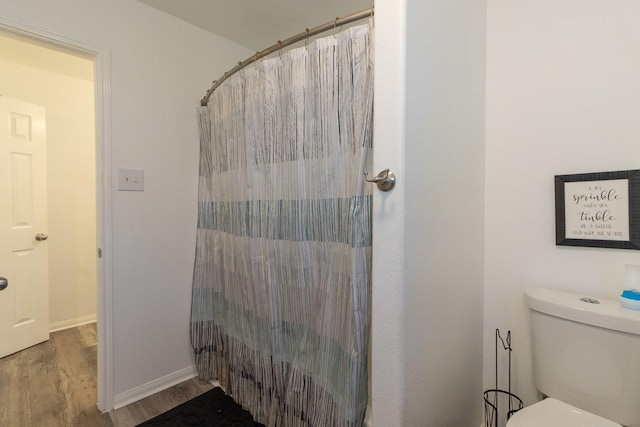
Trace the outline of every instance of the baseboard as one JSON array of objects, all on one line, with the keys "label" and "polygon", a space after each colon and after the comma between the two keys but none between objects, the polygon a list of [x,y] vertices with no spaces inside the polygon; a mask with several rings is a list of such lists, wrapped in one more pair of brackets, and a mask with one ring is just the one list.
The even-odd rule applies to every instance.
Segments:
[{"label": "baseboard", "polygon": [[91,315],[85,316],[53,323],[49,324],[49,331],[50,333],[83,325],[96,322],[97,318],[96,313]]},{"label": "baseboard", "polygon": [[114,399],[114,409],[118,409],[127,405],[164,390],[185,381],[187,381],[197,376],[195,365],[193,365],[134,388],[125,392],[116,395]]}]

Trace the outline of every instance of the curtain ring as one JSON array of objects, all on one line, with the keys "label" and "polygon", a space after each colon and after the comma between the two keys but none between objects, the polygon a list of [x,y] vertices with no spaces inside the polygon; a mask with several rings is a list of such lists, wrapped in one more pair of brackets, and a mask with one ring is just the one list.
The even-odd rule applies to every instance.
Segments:
[{"label": "curtain ring", "polygon": [[305,43],[305,47],[308,47],[309,37],[310,32],[309,28],[306,28],[305,30],[306,34]]},{"label": "curtain ring", "polygon": [[281,40],[277,40],[277,42],[279,46],[279,56],[281,59],[282,55],[282,42]]},{"label": "curtain ring", "polygon": [[[334,21],[334,31],[337,28],[339,19],[341,18],[337,17],[336,17]],[[337,37],[338,34],[342,32],[343,26],[340,26],[340,27],[336,33],[335,32],[334,37]]]}]

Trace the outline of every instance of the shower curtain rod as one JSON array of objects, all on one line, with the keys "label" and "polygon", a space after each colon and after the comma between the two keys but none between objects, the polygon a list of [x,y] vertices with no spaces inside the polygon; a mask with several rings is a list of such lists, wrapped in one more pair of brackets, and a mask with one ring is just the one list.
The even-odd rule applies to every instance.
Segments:
[{"label": "shower curtain rod", "polygon": [[213,81],[211,88],[207,91],[205,96],[201,99],[201,106],[206,106],[215,89],[225,80],[238,71],[262,58],[286,47],[321,33],[374,15],[374,7],[360,11],[343,17],[339,17],[334,20],[310,29],[308,28],[304,31],[281,41],[279,40],[271,46],[263,50],[256,53],[243,61],[238,62],[236,66],[226,72],[217,80]]}]

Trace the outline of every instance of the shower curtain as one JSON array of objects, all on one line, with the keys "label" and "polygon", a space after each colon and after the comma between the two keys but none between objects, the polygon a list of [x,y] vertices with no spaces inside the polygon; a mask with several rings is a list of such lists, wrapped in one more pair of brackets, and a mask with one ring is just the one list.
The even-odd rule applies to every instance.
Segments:
[{"label": "shower curtain", "polygon": [[257,63],[230,77],[215,91],[207,106],[199,110],[201,152],[197,241],[192,296],[191,337],[199,378],[219,381],[240,405],[251,412],[255,420],[270,426],[362,426],[367,402],[367,356],[370,321],[371,216],[371,185],[365,182],[364,173],[370,163],[373,97],[372,30],[368,25],[355,27]]}]

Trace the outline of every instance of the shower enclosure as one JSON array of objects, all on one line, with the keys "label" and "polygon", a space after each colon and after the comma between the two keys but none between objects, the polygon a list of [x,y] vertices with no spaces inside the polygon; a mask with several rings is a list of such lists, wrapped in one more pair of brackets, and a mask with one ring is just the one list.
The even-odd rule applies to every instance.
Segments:
[{"label": "shower enclosure", "polygon": [[354,27],[243,68],[207,94],[208,103],[199,110],[201,148],[198,227],[192,301],[191,336],[199,377],[219,381],[236,400],[253,414],[255,420],[270,426],[361,426],[364,420],[368,390],[367,368],[370,319],[371,226],[371,185],[366,184],[365,171],[369,170],[372,139],[373,82],[372,31],[369,25]]}]

